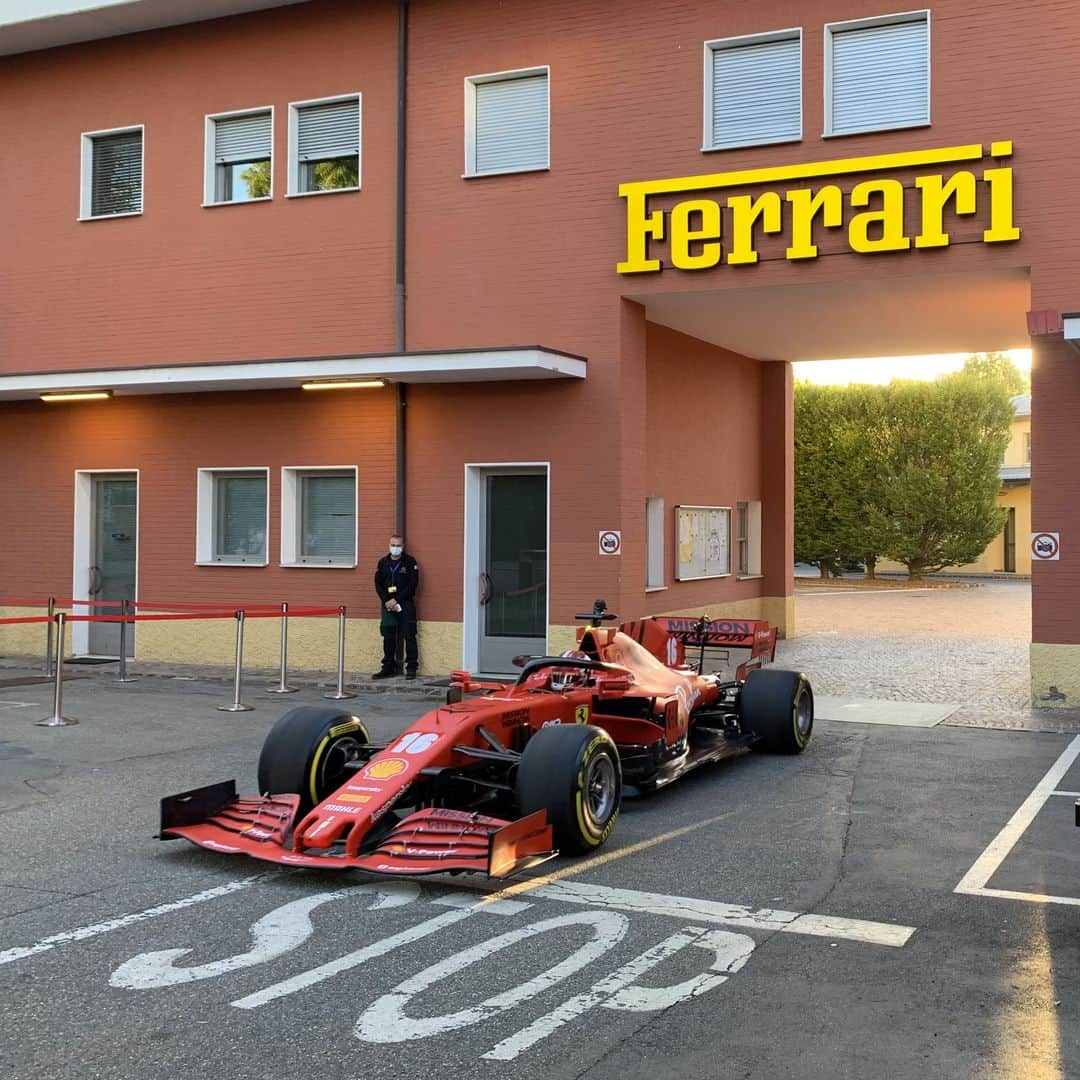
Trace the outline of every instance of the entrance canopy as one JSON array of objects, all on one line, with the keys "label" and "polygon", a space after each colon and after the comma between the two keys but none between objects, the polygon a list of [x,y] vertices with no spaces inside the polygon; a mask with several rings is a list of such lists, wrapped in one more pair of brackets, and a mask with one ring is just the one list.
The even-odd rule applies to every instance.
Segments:
[{"label": "entrance canopy", "polygon": [[375,379],[411,383],[451,383],[586,377],[586,359],[550,349],[534,347],[334,357],[320,357],[234,362],[154,366],[0,375],[0,400],[32,399],[42,393],[104,389],[115,395],[212,392],[261,389],[295,389],[308,382],[338,379]]},{"label": "entrance canopy", "polygon": [[1026,318],[1030,305],[1029,273],[1026,267],[950,275],[907,277],[870,277],[816,284],[639,294],[629,297],[645,306],[647,320],[756,359],[796,361],[988,351],[1030,347]]}]

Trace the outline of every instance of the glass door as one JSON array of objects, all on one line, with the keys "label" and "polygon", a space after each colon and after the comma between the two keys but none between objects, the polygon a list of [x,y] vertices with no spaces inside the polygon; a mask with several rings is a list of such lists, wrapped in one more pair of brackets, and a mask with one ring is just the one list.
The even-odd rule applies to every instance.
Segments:
[{"label": "glass door", "polygon": [[[90,556],[88,599],[102,601],[135,600],[136,567],[137,481],[134,474],[109,474],[92,477]],[[89,652],[94,655],[119,657],[120,628],[118,623],[102,623],[90,622],[89,627]],[[89,614],[119,614],[119,608],[112,605],[89,608]],[[128,626],[126,653],[129,657],[133,656],[134,637],[133,626]]]},{"label": "glass door", "polygon": [[484,475],[481,511],[479,670],[489,673],[510,673],[515,670],[512,661],[517,654],[541,654],[546,650],[547,622],[547,473],[493,472]]},{"label": "glass door", "polygon": [[1015,508],[1010,507],[1004,531],[1004,571],[1012,573],[1016,573],[1016,515]]}]

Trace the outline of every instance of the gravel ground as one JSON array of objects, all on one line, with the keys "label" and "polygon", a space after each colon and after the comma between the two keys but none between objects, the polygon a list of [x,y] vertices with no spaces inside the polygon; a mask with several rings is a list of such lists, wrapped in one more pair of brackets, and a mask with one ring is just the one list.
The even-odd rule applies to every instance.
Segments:
[{"label": "gravel ground", "polygon": [[972,587],[903,589],[856,586],[798,585],[796,595],[796,636],[779,644],[777,662],[807,671],[820,694],[940,703],[955,703],[984,714],[1016,715],[1029,713],[1030,582],[990,581]]}]

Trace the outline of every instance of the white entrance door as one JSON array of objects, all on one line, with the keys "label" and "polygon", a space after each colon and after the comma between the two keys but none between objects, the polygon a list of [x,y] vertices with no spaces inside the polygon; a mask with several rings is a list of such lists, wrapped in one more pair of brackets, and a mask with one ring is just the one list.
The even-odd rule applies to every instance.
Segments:
[{"label": "white entrance door", "polygon": [[[85,598],[100,604],[75,608],[76,614],[119,615],[118,601],[136,599],[138,494],[138,481],[136,472],[119,472],[79,473],[76,478],[76,539],[74,593],[76,599]],[[112,622],[74,623],[72,641],[75,653],[119,657],[120,624]],[[134,626],[127,627],[127,655],[134,656]]]},{"label": "white entrance door", "polygon": [[548,607],[548,475],[547,466],[472,467],[468,485],[471,529],[466,541],[475,573],[466,575],[466,664],[485,673],[513,673],[513,658],[518,654],[541,655],[546,651]]}]

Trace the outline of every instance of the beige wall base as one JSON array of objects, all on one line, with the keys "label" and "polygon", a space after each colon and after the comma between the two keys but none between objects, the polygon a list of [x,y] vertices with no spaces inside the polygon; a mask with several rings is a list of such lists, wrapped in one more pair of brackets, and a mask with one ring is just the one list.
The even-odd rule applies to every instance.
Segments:
[{"label": "beige wall base", "polygon": [[[143,663],[232,667],[235,659],[236,621],[231,618],[183,621],[153,621],[138,624],[135,631],[135,663]],[[288,669],[334,673],[337,665],[338,620],[331,618],[292,618],[288,630]],[[460,623],[421,621],[418,632],[421,675],[445,675],[462,665],[462,628]],[[346,623],[346,676],[379,670],[382,656],[382,642],[377,619],[348,619]],[[280,655],[280,619],[276,617],[246,619],[244,631],[244,668],[277,669]],[[44,658],[47,624],[0,625],[0,655]],[[42,609],[0,607],[0,619],[42,615]],[[71,655],[71,635],[66,635],[66,654]]]},{"label": "beige wall base", "polygon": [[[135,633],[135,663],[232,667],[235,656],[236,622],[233,618],[138,623]],[[336,672],[338,621],[331,618],[292,618],[288,630],[288,669],[331,673]],[[463,628],[461,623],[420,621],[418,632],[421,675],[444,676],[463,665]],[[375,672],[381,664],[382,642],[377,619],[348,619],[346,625],[346,675]],[[276,669],[279,663],[280,621],[277,617],[246,619],[244,633],[244,669]],[[781,636],[790,636],[794,626],[794,597],[766,597],[723,605],[723,617],[752,619],[763,618],[781,628]],[[0,625],[0,655],[44,657],[46,624]],[[548,650],[554,656],[574,647],[579,625],[549,625]],[[41,615],[41,609],[0,608],[0,618]],[[702,614],[699,609],[662,613],[688,619]],[[67,637],[67,655],[71,653],[71,637]]]},{"label": "beige wall base", "polygon": [[[139,627],[136,648],[137,661],[168,663],[233,665],[235,654],[235,621],[222,620],[206,622],[148,623]],[[288,662],[290,670],[308,670],[331,673],[337,670],[338,621],[330,618],[290,619],[288,634]],[[420,673],[424,675],[445,675],[461,665],[462,631],[460,623],[421,621],[418,628]],[[347,675],[376,672],[381,664],[383,644],[377,619],[347,619],[345,665]],[[280,622],[276,619],[252,619],[245,623],[244,667],[276,668],[279,662]]]},{"label": "beige wall base", "polygon": [[1080,645],[1074,645],[1032,643],[1030,647],[1030,664],[1032,705],[1037,708],[1080,708]]},{"label": "beige wall base", "polygon": [[[35,656],[43,662],[46,648],[47,623],[29,624],[0,625],[0,655],[20,655]],[[0,618],[18,618],[44,616],[45,608],[0,607]]]}]

